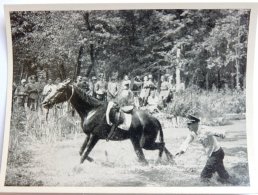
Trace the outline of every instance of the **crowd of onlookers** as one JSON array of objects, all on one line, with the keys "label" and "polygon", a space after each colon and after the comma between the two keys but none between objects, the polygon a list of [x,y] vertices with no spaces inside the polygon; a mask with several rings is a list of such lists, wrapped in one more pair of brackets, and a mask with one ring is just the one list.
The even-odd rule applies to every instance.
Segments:
[{"label": "crowd of onlookers", "polygon": [[[130,79],[128,75],[124,75],[123,81],[119,81],[116,75],[111,76],[108,83],[102,73],[97,76],[99,77],[94,76],[90,78],[81,76],[78,76],[74,84],[78,87],[82,89],[89,95],[101,101],[115,101],[121,105],[134,105],[139,108],[148,106],[151,110],[155,109],[159,110],[159,107],[166,107],[167,102],[171,100],[173,96],[173,92],[175,91],[175,87],[172,82],[172,76],[163,75],[160,77],[160,81],[154,81],[153,76],[150,74],[142,78],[139,76]],[[61,78],[57,78],[54,82],[51,78],[47,80],[40,77],[36,78],[37,76],[33,75],[28,78],[28,80],[22,79],[19,85],[15,87],[13,95],[14,99],[13,103],[19,107],[23,107],[28,108],[35,111],[41,108],[40,104],[48,94],[55,86],[61,82]]]}]

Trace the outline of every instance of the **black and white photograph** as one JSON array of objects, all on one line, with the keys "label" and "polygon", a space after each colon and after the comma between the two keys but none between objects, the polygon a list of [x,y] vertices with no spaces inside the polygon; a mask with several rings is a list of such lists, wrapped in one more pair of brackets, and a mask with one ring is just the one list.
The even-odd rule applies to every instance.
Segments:
[{"label": "black and white photograph", "polygon": [[6,168],[4,175],[4,185],[15,187],[29,186],[60,187],[230,187],[250,187],[247,135],[246,95],[247,77],[247,58],[251,9],[107,9],[99,10],[21,10],[9,12],[12,58],[12,90],[10,127],[9,134]]}]

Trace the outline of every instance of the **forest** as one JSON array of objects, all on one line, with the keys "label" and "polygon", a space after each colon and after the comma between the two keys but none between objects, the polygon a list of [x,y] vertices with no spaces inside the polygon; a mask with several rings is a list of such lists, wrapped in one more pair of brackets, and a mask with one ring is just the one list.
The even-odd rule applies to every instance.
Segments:
[{"label": "forest", "polygon": [[12,32],[14,68],[14,80],[17,84],[22,79],[43,70],[47,72],[47,77],[54,79],[58,77],[64,79],[68,77],[73,78],[77,75],[89,76],[96,75],[100,72],[104,73],[107,80],[115,69],[121,79],[125,73],[132,77],[153,73],[155,79],[159,81],[160,75],[165,74],[173,75],[175,83],[184,82],[186,87],[195,85],[203,89],[209,90],[214,86],[218,89],[222,89],[225,85],[231,89],[245,89],[245,81],[248,31],[250,10],[182,10],[176,9],[174,10],[120,10],[90,11],[30,11],[12,12],[10,16]]}]

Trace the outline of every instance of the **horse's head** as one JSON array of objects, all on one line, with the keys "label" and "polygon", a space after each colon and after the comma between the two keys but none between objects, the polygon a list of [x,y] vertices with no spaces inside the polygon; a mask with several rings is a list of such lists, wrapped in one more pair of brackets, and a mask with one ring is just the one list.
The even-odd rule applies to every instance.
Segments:
[{"label": "horse's head", "polygon": [[70,83],[71,83],[71,79],[66,79],[66,80],[58,84],[53,86],[50,91],[48,95],[45,98],[42,103],[42,106],[47,109],[51,108],[56,104],[63,102],[67,100],[71,97],[72,94],[71,93],[69,97],[69,95],[68,90],[67,90]]}]

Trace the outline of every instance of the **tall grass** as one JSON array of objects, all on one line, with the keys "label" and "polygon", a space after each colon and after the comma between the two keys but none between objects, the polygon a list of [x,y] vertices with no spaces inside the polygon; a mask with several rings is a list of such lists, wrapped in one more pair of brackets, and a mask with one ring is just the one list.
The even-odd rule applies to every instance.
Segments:
[{"label": "tall grass", "polygon": [[12,115],[11,119],[10,138],[9,142],[8,165],[11,167],[18,167],[20,163],[24,164],[30,161],[29,157],[31,152],[28,148],[34,145],[35,143],[40,144],[54,143],[63,139],[74,138],[77,134],[82,132],[80,124],[79,116],[75,115],[74,117],[71,116],[71,112],[65,109],[61,109],[55,108],[49,111],[47,118],[46,111],[40,109],[37,111],[33,111],[20,107],[14,106]]},{"label": "tall grass", "polygon": [[203,123],[209,124],[220,125],[227,124],[230,118],[226,116],[233,115],[244,116],[246,109],[246,96],[245,91],[233,90],[223,90],[219,91],[215,90],[211,91],[206,91],[196,88],[189,88],[184,91],[176,94],[175,94],[172,102],[168,104],[168,109],[167,107],[166,112],[176,117],[184,117],[189,114],[196,115],[201,118]]}]

